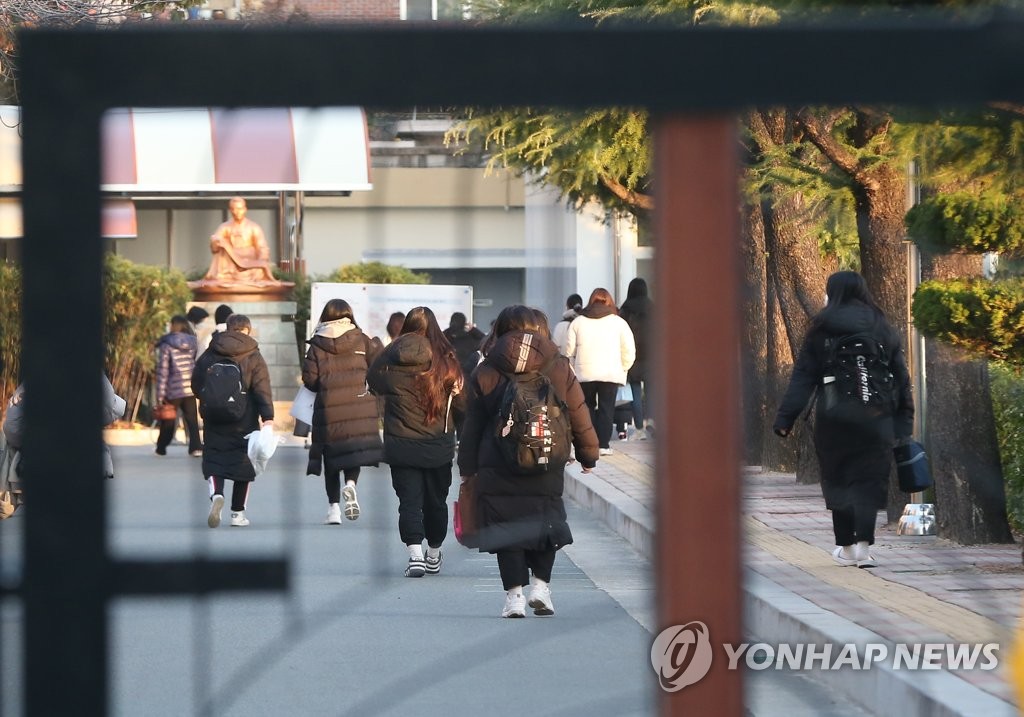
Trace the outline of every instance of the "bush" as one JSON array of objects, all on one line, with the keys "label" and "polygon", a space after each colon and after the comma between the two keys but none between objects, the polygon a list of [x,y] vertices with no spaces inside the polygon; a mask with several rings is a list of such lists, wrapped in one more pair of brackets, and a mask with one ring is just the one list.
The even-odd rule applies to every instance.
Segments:
[{"label": "bush", "polygon": [[1006,492],[1008,518],[1015,531],[1024,530],[1024,379],[1019,370],[1002,364],[993,363],[990,367],[991,392],[1000,457]]},{"label": "bush", "polygon": [[909,235],[917,243],[935,253],[982,253],[992,251],[1018,253],[1024,248],[1024,209],[1019,197],[999,192],[975,194],[964,192],[952,192],[927,198],[909,210],[905,220]]},{"label": "bush", "polygon": [[973,353],[1024,367],[1024,280],[1020,279],[992,282],[981,279],[968,280],[932,281],[922,283],[914,295],[912,309],[914,324],[923,334],[964,348]]}]

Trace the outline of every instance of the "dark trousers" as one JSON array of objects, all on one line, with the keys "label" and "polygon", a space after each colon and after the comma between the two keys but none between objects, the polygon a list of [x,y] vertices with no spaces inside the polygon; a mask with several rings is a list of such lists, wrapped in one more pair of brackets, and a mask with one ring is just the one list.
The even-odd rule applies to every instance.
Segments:
[{"label": "dark trousers", "polygon": [[[199,429],[197,405],[197,400],[193,395],[179,398],[165,399],[167,403],[174,405],[181,411],[188,439],[188,448],[189,452],[202,449]],[[176,419],[160,421],[160,428],[157,443],[157,451],[165,451],[167,447],[173,440],[176,427]]]},{"label": "dark trousers", "polygon": [[643,429],[645,424],[645,395],[644,397],[645,382],[629,382],[631,389],[633,398],[632,403],[632,408],[634,425],[637,430]]},{"label": "dark trousers", "polygon": [[450,463],[443,466],[432,468],[423,468],[391,465],[392,484],[399,501],[399,530],[402,541],[407,545],[421,544],[425,537],[430,547],[441,547],[448,530],[448,512],[447,499],[452,480],[452,467]]},{"label": "dark trousers", "polygon": [[[329,503],[340,503],[341,493],[341,487],[340,470],[330,470],[325,468],[325,487]],[[357,483],[360,472],[360,467],[345,469],[344,472],[346,482],[350,480]]]},{"label": "dark trousers", "polygon": [[832,510],[832,518],[836,545],[847,546],[862,541],[866,541],[870,544],[874,544],[874,532],[878,509],[867,505],[855,505],[848,508]]},{"label": "dark trousers", "polygon": [[[249,488],[251,481],[233,481],[230,509],[233,512],[240,512],[245,510]],[[211,495],[224,495],[224,486],[226,478],[210,477],[213,489]]]},{"label": "dark trousers", "polygon": [[536,578],[545,582],[550,582],[556,551],[551,549],[548,550],[500,550],[496,551],[499,571],[505,591],[517,586],[524,586],[529,584],[531,570]]},{"label": "dark trousers", "polygon": [[593,382],[581,382],[586,404],[590,411],[591,419],[599,440],[599,447],[608,449],[612,432],[615,401],[618,385],[610,382]]}]

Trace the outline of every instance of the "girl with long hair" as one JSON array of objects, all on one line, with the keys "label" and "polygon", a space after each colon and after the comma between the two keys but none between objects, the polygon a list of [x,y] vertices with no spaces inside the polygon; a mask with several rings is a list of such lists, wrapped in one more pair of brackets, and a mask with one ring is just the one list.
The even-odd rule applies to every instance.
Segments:
[{"label": "girl with long hair", "polygon": [[[331,299],[324,307],[302,365],[302,379],[305,387],[316,394],[313,413],[312,434],[307,474],[320,475],[322,465],[329,508],[325,523],[334,525],[341,524],[343,499],[345,519],[356,520],[361,512],[356,489],[361,467],[378,465],[384,456],[378,428],[379,418],[376,398],[365,388],[368,367],[383,349],[379,339],[366,337],[356,322],[351,306],[343,299]],[[344,489],[341,485],[342,472],[345,478]]]},{"label": "girl with long hair", "polygon": [[635,359],[635,345],[632,329],[619,315],[613,297],[605,288],[593,289],[587,306],[569,325],[564,353],[570,360],[582,387],[599,442],[601,455],[609,455],[613,452],[610,446],[617,388],[627,383],[627,373]]},{"label": "girl with long hair", "polygon": [[399,534],[409,554],[405,576],[416,577],[440,572],[442,561],[441,547],[448,530],[447,498],[451,483],[455,444],[454,422],[452,418],[453,403],[462,401],[461,392],[463,377],[454,349],[445,337],[432,310],[421,306],[408,312],[399,335],[371,365],[367,378],[370,390],[385,399],[384,418],[384,459],[391,467],[393,487],[399,499]]},{"label": "girl with long hair", "polygon": [[[827,509],[831,510],[836,547],[831,556],[839,566],[875,567],[876,562],[869,549],[874,542],[877,511],[885,507],[894,443],[912,435],[914,410],[908,370],[898,334],[871,296],[863,277],[852,270],[832,273],[826,283],[827,306],[813,317],[794,367],[789,386],[776,415],[774,432],[786,438],[812,395],[818,395],[814,428],[814,443],[821,470],[823,493]],[[836,394],[838,376],[835,347],[842,345],[863,345],[865,351],[877,349],[887,362],[885,394],[871,397],[868,359],[861,355],[857,370],[871,401],[871,411],[837,410],[827,404],[846,400]],[[864,394],[857,390],[855,404]]]}]

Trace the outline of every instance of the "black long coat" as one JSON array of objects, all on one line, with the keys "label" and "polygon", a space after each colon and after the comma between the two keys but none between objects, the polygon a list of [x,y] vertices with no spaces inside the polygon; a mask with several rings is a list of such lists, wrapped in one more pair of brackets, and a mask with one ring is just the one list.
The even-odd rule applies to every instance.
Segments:
[{"label": "black long coat", "polygon": [[852,301],[836,308],[822,326],[809,332],[795,364],[789,386],[777,413],[775,429],[791,429],[818,386],[822,385],[827,357],[826,339],[867,332],[888,350],[897,395],[894,412],[875,421],[855,424],[831,420],[819,411],[815,415],[814,440],[822,475],[822,489],[828,509],[847,509],[855,505],[885,508],[887,493],[886,487],[892,464],[892,450],[895,439],[912,435],[914,410],[908,369],[898,333],[887,322],[878,319],[871,307],[856,301]]},{"label": "black long coat", "polygon": [[302,381],[306,388],[315,393],[308,474],[320,475],[322,463],[330,471],[341,471],[354,467],[377,465],[384,459],[378,425],[379,421],[377,401],[366,386],[367,368],[383,348],[378,340],[367,338],[359,328],[353,327],[336,337],[315,334],[308,342],[309,347],[302,365]]},{"label": "black long coat", "polygon": [[626,321],[633,333],[635,348],[635,359],[627,374],[627,379],[631,384],[646,381],[649,355],[649,328],[653,313],[653,303],[648,296],[636,296],[626,300],[619,310],[619,316]]},{"label": "black long coat", "polygon": [[367,375],[367,381],[372,392],[385,398],[383,421],[384,429],[384,460],[391,465],[425,468],[437,468],[453,462],[455,449],[455,429],[451,409],[460,406],[463,399],[461,394],[452,394],[449,409],[440,419],[430,422],[426,421],[426,414],[420,403],[416,378],[431,366],[433,355],[429,339],[417,334],[411,333],[402,335],[386,347],[371,365]]},{"label": "black long coat", "polygon": [[211,476],[238,481],[251,481],[255,479],[255,471],[248,457],[248,442],[245,436],[259,429],[258,417],[271,422],[274,416],[269,370],[254,338],[237,331],[226,331],[214,334],[209,348],[197,359],[191,382],[192,392],[198,396],[205,381],[207,369],[221,358],[230,358],[239,365],[247,395],[246,412],[238,422],[223,424],[204,422],[204,448],[202,462],[204,479]]},{"label": "black long coat", "polygon": [[[480,552],[493,552],[502,549],[546,550],[559,548],[573,542],[562,498],[564,483],[564,465],[556,465],[541,474],[525,476],[512,473],[502,457],[497,443],[498,411],[510,374],[539,370],[554,358],[546,373],[557,394],[568,406],[576,458],[584,467],[592,468],[598,460],[599,444],[581,388],[567,358],[561,356],[555,343],[532,333],[529,343],[524,346],[524,332],[514,331],[499,338],[485,360],[476,370],[467,384],[467,414],[464,433],[460,445],[458,463],[461,476],[476,475],[479,501]],[[525,364],[519,359],[526,354]]]}]

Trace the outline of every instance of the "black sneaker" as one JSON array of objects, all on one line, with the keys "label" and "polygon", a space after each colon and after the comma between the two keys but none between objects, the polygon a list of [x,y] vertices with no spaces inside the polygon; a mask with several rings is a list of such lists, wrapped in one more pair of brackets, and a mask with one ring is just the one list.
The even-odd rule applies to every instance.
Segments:
[{"label": "black sneaker", "polygon": [[443,560],[443,556],[440,552],[436,558],[431,558],[429,554],[425,557],[425,570],[427,574],[439,574]]},{"label": "black sneaker", "polygon": [[422,558],[414,558],[410,557],[407,567],[404,574],[406,577],[415,578],[423,577],[426,572],[426,561]]}]

